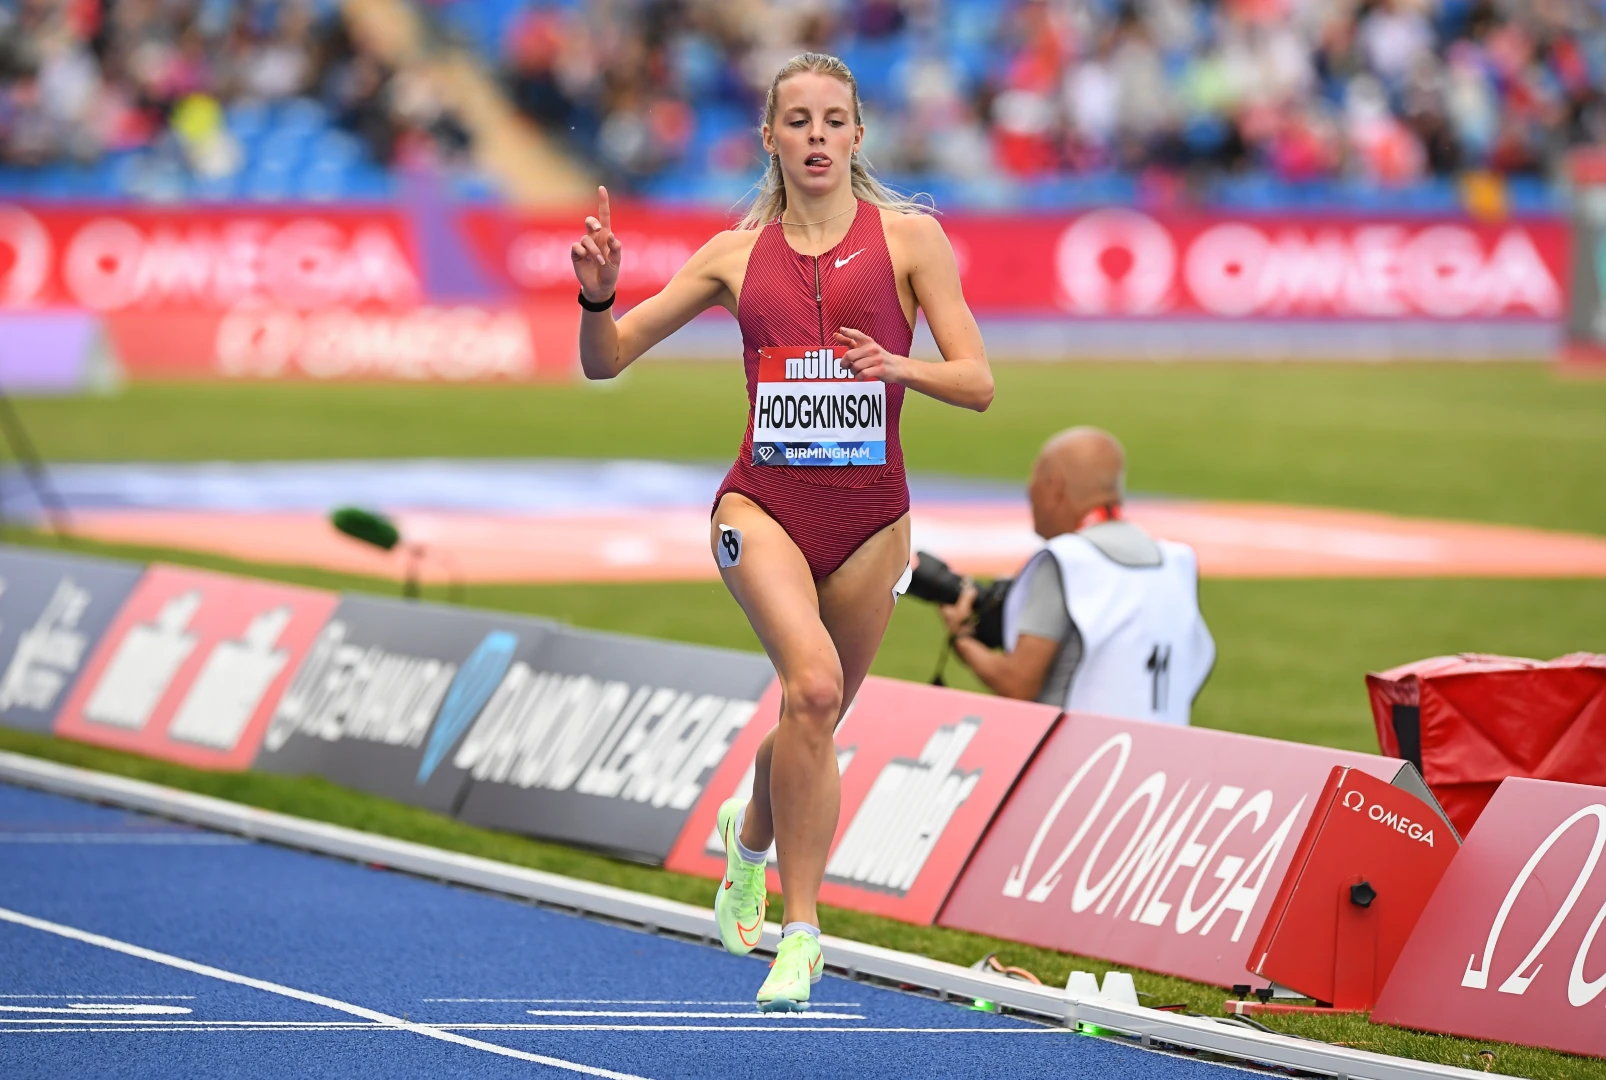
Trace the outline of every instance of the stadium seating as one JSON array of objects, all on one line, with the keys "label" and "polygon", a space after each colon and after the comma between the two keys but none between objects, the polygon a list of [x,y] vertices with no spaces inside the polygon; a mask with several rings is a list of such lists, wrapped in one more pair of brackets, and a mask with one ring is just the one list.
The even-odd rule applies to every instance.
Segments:
[{"label": "stadium seating", "polygon": [[[754,138],[769,63],[806,47],[837,52],[856,73],[870,126],[866,154],[892,183],[967,208],[1193,202],[1237,209],[1445,213],[1464,204],[1459,176],[1469,170],[1496,177],[1511,211],[1556,212],[1560,163],[1568,146],[1606,137],[1606,19],[1594,4],[1560,4],[1540,9],[1511,0],[1389,0],[1360,6],[1250,0],[1132,3],[1127,0],[947,0],[934,4],[860,0],[801,11],[763,0],[724,9],[712,0],[640,0],[604,6],[572,0],[435,0],[423,9],[433,38],[466,47],[501,78],[510,98],[612,186],[669,202],[727,206],[748,190],[763,163]],[[80,13],[61,47],[26,6],[0,0],[0,29],[21,45],[0,52],[0,157],[0,197],[43,199],[370,201],[395,196],[400,173],[421,164],[460,198],[494,196],[495,184],[472,169],[415,102],[389,66],[369,55],[333,5],[218,0],[224,23],[163,13],[132,29],[105,14],[113,33],[166,34],[174,58],[157,81],[125,70]],[[74,75],[141,121],[90,146],[61,130],[73,116],[34,97]],[[205,43],[201,75],[189,69],[185,43],[198,32]],[[304,52],[298,62],[282,55],[292,37]],[[222,110],[215,145],[206,110]],[[276,62],[301,73],[272,82]],[[192,95],[205,99],[189,118],[180,118]]]}]

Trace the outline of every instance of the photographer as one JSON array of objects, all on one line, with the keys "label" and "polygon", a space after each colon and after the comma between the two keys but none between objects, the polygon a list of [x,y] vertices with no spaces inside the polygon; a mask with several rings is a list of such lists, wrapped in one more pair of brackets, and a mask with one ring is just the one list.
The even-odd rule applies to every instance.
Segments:
[{"label": "photographer", "polygon": [[995,694],[1107,715],[1187,725],[1193,700],[1212,668],[1216,648],[1197,606],[1197,559],[1188,545],[1153,538],[1123,517],[1124,453],[1115,437],[1095,428],[1074,428],[1051,439],[1035,462],[1029,489],[1034,529],[1047,542],[1012,581],[983,586],[964,580],[956,601],[939,607],[957,654]]}]

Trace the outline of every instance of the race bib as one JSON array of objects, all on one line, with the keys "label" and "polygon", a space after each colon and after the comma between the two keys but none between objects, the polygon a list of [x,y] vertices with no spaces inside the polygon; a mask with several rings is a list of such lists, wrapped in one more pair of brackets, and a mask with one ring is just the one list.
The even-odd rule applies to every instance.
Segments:
[{"label": "race bib", "polygon": [[791,346],[760,349],[759,373],[753,419],[753,464],[761,466],[808,466],[883,465],[886,460],[886,387],[880,380],[861,381],[840,368],[840,359],[847,349],[827,346]]}]

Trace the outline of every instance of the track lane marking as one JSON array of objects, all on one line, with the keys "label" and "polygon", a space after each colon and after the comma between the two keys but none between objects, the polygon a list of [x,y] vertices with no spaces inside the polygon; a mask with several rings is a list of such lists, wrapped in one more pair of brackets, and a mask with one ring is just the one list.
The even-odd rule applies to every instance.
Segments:
[{"label": "track lane marking", "polygon": [[[477,1003],[541,1004],[648,1005],[691,1006],[751,1006],[755,1005],[754,999],[716,1001],[704,1000],[624,999],[576,999],[465,997],[447,998],[423,998],[418,1000],[427,1003]],[[814,1002],[816,1006],[836,1008],[861,1008],[861,1002],[827,1002]]]},{"label": "track lane marking", "polygon": [[378,1025],[505,1057],[532,1062],[567,1071],[617,1080],[646,1080],[641,1077],[514,1049],[466,1037],[453,1032],[429,1027],[358,1005],[210,966],[0,907],[0,920],[199,975],[324,1007],[368,1020]]},{"label": "track lane marking", "polygon": [[62,1006],[30,1005],[10,1005],[0,1004],[0,1012],[33,1014],[48,1013],[57,1013],[81,1016],[109,1014],[148,1015],[169,1015],[190,1014],[193,1010],[187,1007],[136,1003],[124,1003],[106,1002],[94,1003],[80,1002]]},{"label": "track lane marking", "polygon": [[143,1000],[195,1000],[195,995],[151,995],[129,994],[33,994],[5,993],[0,995],[0,999],[14,1000],[19,999],[36,1000],[106,1000],[110,999]]},{"label": "track lane marking", "polygon": [[[667,1010],[525,1010],[528,1015],[541,1017],[596,1018],[655,1018],[752,1020],[757,1006],[744,1012],[683,1011]],[[866,1019],[863,1015],[850,1013],[820,1012],[811,1009],[807,1011],[779,1014],[798,1019],[861,1020]]]},{"label": "track lane marking", "polygon": [[[565,1031],[736,1032],[822,1032],[876,1034],[934,1034],[1071,1035],[1071,1030],[1044,1026],[1018,1027],[926,1027],[800,1026],[774,1021],[743,1025],[619,1025],[597,1024],[511,1024],[477,1023],[408,1026],[349,1022],[203,1021],[171,1022],[88,1020],[80,1022],[62,1022],[60,1026],[33,1028],[0,1028],[0,1036],[16,1034],[70,1033],[230,1032],[298,1033],[326,1031],[387,1032],[410,1032],[415,1026],[433,1032],[478,1031],[529,1032]],[[50,1022],[42,1019],[33,1023]]]}]

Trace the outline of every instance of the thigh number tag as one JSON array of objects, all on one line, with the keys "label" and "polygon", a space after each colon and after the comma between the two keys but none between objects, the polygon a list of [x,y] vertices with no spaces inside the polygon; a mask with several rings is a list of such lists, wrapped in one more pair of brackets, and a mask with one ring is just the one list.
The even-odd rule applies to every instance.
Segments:
[{"label": "thigh number tag", "polygon": [[718,527],[720,531],[717,547],[717,562],[720,569],[731,568],[739,565],[742,551],[742,534],[741,530],[720,523]]}]

